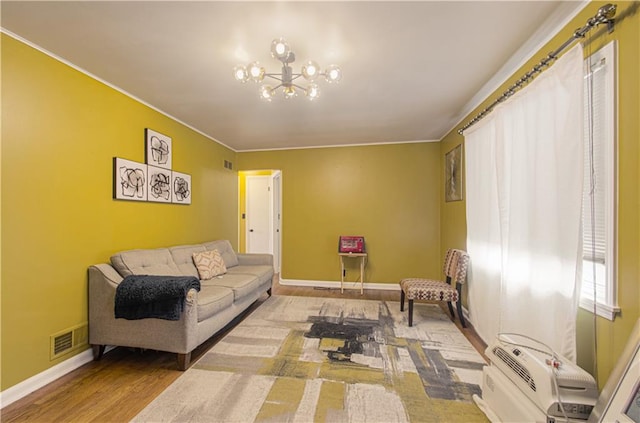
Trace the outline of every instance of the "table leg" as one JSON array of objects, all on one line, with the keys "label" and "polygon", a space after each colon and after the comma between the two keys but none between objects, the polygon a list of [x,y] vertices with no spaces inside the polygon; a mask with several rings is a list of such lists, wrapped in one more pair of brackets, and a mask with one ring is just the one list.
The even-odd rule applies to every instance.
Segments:
[{"label": "table leg", "polygon": [[340,257],[341,267],[341,293],[344,293],[344,287],[343,289],[344,279],[344,275],[345,271],[344,266],[344,259],[341,255]]},{"label": "table leg", "polygon": [[361,257],[360,260],[360,270],[361,276],[360,274],[361,282],[361,295],[363,295],[364,276],[364,269],[365,261],[365,257]]}]

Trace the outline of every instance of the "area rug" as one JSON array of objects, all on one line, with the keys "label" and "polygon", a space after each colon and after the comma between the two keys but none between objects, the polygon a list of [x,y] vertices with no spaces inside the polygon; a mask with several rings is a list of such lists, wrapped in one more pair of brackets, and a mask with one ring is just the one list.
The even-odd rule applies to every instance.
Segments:
[{"label": "area rug", "polygon": [[416,303],[414,310],[414,327],[407,327],[407,312],[401,313],[397,302],[326,298],[273,296],[237,326],[134,418],[135,422],[436,422],[486,422],[485,416],[473,402],[472,395],[480,393],[483,359],[437,305]]}]

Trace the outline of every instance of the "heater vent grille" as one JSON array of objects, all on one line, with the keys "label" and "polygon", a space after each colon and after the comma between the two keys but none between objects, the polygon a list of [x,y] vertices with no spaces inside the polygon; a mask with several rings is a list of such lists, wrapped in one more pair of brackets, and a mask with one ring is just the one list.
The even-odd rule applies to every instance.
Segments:
[{"label": "heater vent grille", "polygon": [[73,332],[67,332],[67,333],[54,337],[54,349],[53,351],[54,355],[59,355],[66,351],[71,349],[73,345]]},{"label": "heater vent grille", "polygon": [[50,361],[80,348],[88,344],[88,328],[87,324],[82,324],[57,333],[50,336]]},{"label": "heater vent grille", "polygon": [[517,361],[514,359],[510,353],[499,347],[494,347],[493,351],[494,355],[500,359],[520,378],[535,392],[536,390],[536,385],[529,371]]}]

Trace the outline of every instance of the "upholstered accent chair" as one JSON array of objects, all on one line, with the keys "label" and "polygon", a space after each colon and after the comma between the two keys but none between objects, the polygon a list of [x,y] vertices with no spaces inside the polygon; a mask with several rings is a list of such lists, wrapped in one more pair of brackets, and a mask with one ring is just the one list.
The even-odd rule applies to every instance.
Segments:
[{"label": "upholstered accent chair", "polygon": [[444,268],[445,281],[417,278],[408,278],[400,280],[401,292],[401,299],[400,310],[404,311],[405,298],[408,298],[408,325],[412,327],[413,319],[413,304],[414,300],[420,300],[436,302],[447,302],[453,320],[455,317],[452,304],[455,302],[457,306],[457,311],[462,327],[467,327],[462,313],[461,294],[462,286],[466,281],[466,277],[469,260],[469,256],[465,251],[456,249],[448,249],[445,259]]}]

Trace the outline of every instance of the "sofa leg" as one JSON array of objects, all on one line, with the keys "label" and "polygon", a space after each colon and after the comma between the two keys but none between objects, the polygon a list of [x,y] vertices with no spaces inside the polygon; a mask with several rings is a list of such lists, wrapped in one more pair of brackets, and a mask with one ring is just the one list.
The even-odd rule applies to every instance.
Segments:
[{"label": "sofa leg", "polygon": [[272,295],[272,288],[269,288],[267,291],[269,297],[273,296]]},{"label": "sofa leg", "polygon": [[101,360],[105,350],[106,345],[92,345],[92,346],[94,361],[98,361]]},{"label": "sofa leg", "polygon": [[400,311],[402,312],[404,311],[405,295],[404,290],[401,289],[400,296],[401,294],[400,301]]},{"label": "sofa leg", "polygon": [[191,352],[188,353],[184,354],[177,353],[177,357],[178,369],[182,371],[186,371],[190,364],[191,354]]}]

